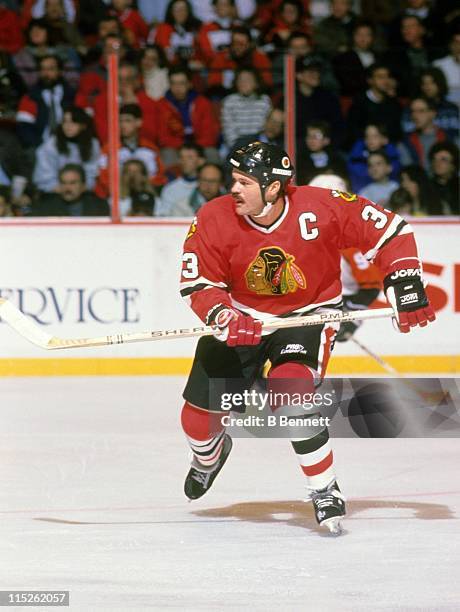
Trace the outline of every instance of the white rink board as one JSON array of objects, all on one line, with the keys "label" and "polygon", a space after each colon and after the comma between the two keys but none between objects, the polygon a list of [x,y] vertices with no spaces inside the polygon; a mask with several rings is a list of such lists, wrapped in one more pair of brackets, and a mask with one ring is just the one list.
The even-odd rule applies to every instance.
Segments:
[{"label": "white rink board", "polygon": [[[0,257],[3,263],[0,287],[2,295],[33,316],[50,334],[67,337],[94,336],[123,332],[193,326],[198,320],[178,296],[178,282],[182,245],[189,223],[179,222],[170,224],[110,225],[93,224],[52,226],[40,225],[1,225]],[[400,355],[433,354],[452,355],[458,352],[459,313],[454,310],[454,269],[460,270],[460,259],[458,251],[459,224],[416,223],[415,230],[424,264],[434,266],[435,273],[427,271],[426,279],[446,294],[447,302],[438,314],[437,324],[403,338],[393,330],[389,320],[370,322],[359,331],[359,338],[374,347],[382,354]],[[59,352],[59,357],[192,357],[195,344],[193,340],[151,342],[143,344]],[[0,324],[0,358],[57,357],[56,353],[43,351],[29,344],[5,325]],[[336,347],[336,355],[354,355],[360,351],[350,343]]]}]

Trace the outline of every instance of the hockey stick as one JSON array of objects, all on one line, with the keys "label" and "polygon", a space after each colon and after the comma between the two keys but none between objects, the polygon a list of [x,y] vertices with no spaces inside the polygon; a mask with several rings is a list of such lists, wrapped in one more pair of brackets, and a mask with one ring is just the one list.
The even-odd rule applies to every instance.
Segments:
[{"label": "hockey stick", "polygon": [[[19,333],[23,337],[35,345],[48,350],[102,346],[168,339],[199,337],[209,335],[214,335],[215,331],[209,326],[152,331],[133,333],[122,333],[100,337],[67,339],[54,336],[46,333],[6,299],[0,298],[0,317]],[[381,309],[357,311],[344,313],[340,312],[330,312],[308,316],[269,320],[263,323],[263,329],[275,329],[319,325],[330,322],[342,323],[348,321],[380,318],[393,316],[393,310],[389,308]]]},{"label": "hockey stick", "polygon": [[389,373],[397,377],[402,377],[402,375],[392,366],[378,355],[372,351],[353,336],[350,339],[353,343],[359,347],[362,351],[366,353],[373,359],[385,370]]},{"label": "hockey stick", "polygon": [[364,352],[368,354],[372,358],[385,370],[390,374],[402,381],[405,385],[413,391],[423,399],[432,402],[440,402],[445,398],[446,394],[443,392],[431,392],[420,389],[417,384],[414,383],[403,374],[398,371],[386,361],[353,336],[349,339]]}]

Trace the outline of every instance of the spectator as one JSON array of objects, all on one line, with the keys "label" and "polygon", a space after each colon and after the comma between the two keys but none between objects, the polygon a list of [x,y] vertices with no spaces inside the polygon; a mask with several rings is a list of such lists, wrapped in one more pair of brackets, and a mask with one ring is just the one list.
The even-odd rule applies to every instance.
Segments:
[{"label": "spectator", "polygon": [[49,137],[36,151],[36,162],[33,177],[33,182],[39,190],[46,192],[56,191],[59,186],[59,172],[61,168],[70,163],[78,164],[82,166],[85,172],[87,189],[94,189],[98,172],[98,167],[100,152],[99,144],[94,135],[93,123],[90,117],[81,109],[77,107],[71,107],[64,112],[62,123],[58,127],[55,135]]},{"label": "spectator", "polygon": [[351,45],[352,33],[356,20],[356,16],[351,9],[351,0],[331,0],[330,7],[330,15],[319,22],[315,28],[313,36],[317,46],[318,51],[330,58],[340,53],[344,53]]},{"label": "spectator", "polygon": [[282,146],[284,142],[284,111],[278,108],[273,108],[267,116],[262,130],[257,133],[250,134],[239,138],[234,143],[233,148],[238,149],[251,143],[251,142],[258,141]]},{"label": "spectator", "polygon": [[384,207],[386,207],[392,193],[399,187],[398,183],[390,179],[390,175],[392,171],[391,162],[384,152],[379,151],[370,153],[368,159],[368,173],[372,181],[358,193],[360,195]]},{"label": "spectator", "polygon": [[442,204],[437,192],[424,169],[418,165],[410,165],[403,168],[401,172],[400,181],[401,187],[408,191],[413,200],[413,205],[412,214],[417,216],[432,215],[439,215],[443,214]]},{"label": "spectator", "polygon": [[[89,46],[95,44],[97,38],[102,38],[109,34],[107,30],[105,34],[101,35],[101,30],[106,30],[106,25],[102,23],[107,20],[113,20],[117,23],[119,22],[115,17],[108,15],[108,4],[102,0],[79,0],[78,5],[79,9],[78,26],[79,31]],[[119,27],[115,32],[121,34]]]},{"label": "spectator", "polygon": [[277,49],[286,47],[289,37],[295,32],[300,32],[308,35],[311,33],[309,21],[300,0],[283,0],[275,10],[273,17],[273,26],[264,38],[265,42],[271,44]]},{"label": "spectator", "polygon": [[[76,104],[84,109],[91,114],[94,114],[94,105],[96,97],[100,94],[106,91],[108,74],[107,65],[109,55],[113,50],[117,50],[120,62],[127,60],[127,48],[119,35],[110,34],[103,40],[101,51],[96,63],[86,68],[81,74],[79,86],[76,98]],[[97,121],[96,123],[96,132],[97,130]]]},{"label": "spectator", "polygon": [[224,193],[224,173],[220,165],[207,162],[200,167],[198,177],[198,185],[192,193],[189,199],[189,206],[191,211],[191,215],[195,214],[202,205]]},{"label": "spectator", "polygon": [[85,182],[85,174],[82,166],[75,164],[68,164],[61,169],[59,173],[59,189],[58,193],[50,193],[44,194],[32,208],[31,216],[68,216],[72,217],[91,216],[107,216],[110,214],[109,207],[106,200],[99,198],[95,194],[88,191]]},{"label": "spectator", "polygon": [[356,95],[347,115],[347,147],[363,136],[365,126],[369,124],[379,124],[383,122],[387,130],[389,139],[393,143],[399,142],[401,138],[401,108],[398,101],[388,95],[391,84],[391,76],[387,65],[376,63],[367,68],[367,78],[368,88],[366,92]]},{"label": "spectator", "polygon": [[40,19],[46,16],[48,12],[57,17],[58,16],[67,22],[72,24],[75,20],[76,16],[75,3],[71,0],[34,0],[30,15],[35,19]]},{"label": "spectator", "polygon": [[296,101],[296,135],[299,146],[305,135],[305,124],[312,121],[325,121],[330,125],[331,143],[333,147],[338,147],[342,141],[343,129],[343,119],[338,99],[336,95],[320,86],[320,77],[321,65],[316,59],[308,57],[296,60],[296,78],[297,82]]},{"label": "spectator", "polygon": [[[213,17],[213,13],[212,0],[191,0],[191,4],[195,15],[204,23],[211,21]],[[246,21],[250,21],[256,9],[256,0],[235,0],[236,3],[237,15],[240,20]]]},{"label": "spectator", "polygon": [[[125,42],[124,33],[117,17],[113,14],[106,13],[97,23],[96,37],[90,39],[92,40],[92,46],[88,50],[85,57],[85,62],[86,66],[92,66],[101,60],[101,57],[104,52],[104,43],[107,37],[113,36]],[[122,48],[122,55],[124,49]]]},{"label": "spectator", "polygon": [[434,61],[433,65],[442,70],[447,81],[448,87],[448,92],[447,99],[452,102],[460,106],[460,31],[456,30],[450,37],[449,46],[450,53],[440,59]]},{"label": "spectator", "polygon": [[11,195],[14,200],[22,195],[23,191],[32,172],[32,164],[24,152],[17,137],[13,132],[0,127],[0,173],[2,177],[0,183],[4,185],[11,186],[21,184],[22,188],[19,194],[16,187],[12,189]]},{"label": "spectator", "polygon": [[17,53],[24,44],[20,18],[17,13],[6,6],[3,1],[0,5],[0,52],[5,52],[9,54]]},{"label": "spectator", "polygon": [[61,59],[63,66],[63,76],[70,86],[76,89],[79,83],[81,64],[80,58],[75,48],[65,44],[55,45],[51,44],[49,27],[44,19],[34,19],[29,22],[26,31],[26,46],[12,57],[15,67],[28,89],[30,89],[38,82],[38,75],[37,64],[39,58],[45,55],[56,55]]},{"label": "spectator", "polygon": [[84,53],[86,49],[82,46],[82,42],[77,29],[74,24],[76,14],[74,4],[69,0],[38,0],[35,5],[32,11],[32,17],[36,19],[42,19],[48,28],[49,42],[52,47],[56,47],[64,45],[69,46]]},{"label": "spectator", "polygon": [[395,181],[398,179],[401,167],[399,151],[395,145],[389,142],[387,130],[384,125],[378,124],[370,124],[365,127],[364,138],[356,141],[353,146],[348,156],[347,167],[353,191],[358,192],[371,182],[371,178],[368,173],[368,166],[367,162],[370,154],[374,152],[384,151],[390,162],[392,167],[392,171],[390,178]]},{"label": "spectator", "polygon": [[352,34],[352,45],[351,49],[339,54],[333,58],[333,65],[336,77],[340,85],[340,90],[342,95],[351,97],[365,92],[367,87],[366,70],[371,65],[375,63],[376,57],[373,48],[375,36],[373,25],[369,22],[360,21],[355,23]]},{"label": "spectator", "polygon": [[158,45],[153,44],[147,46],[142,50],[140,60],[142,79],[146,94],[154,100],[158,100],[164,96],[169,87],[168,71],[166,58],[163,49]]},{"label": "spectator", "polygon": [[237,70],[235,77],[236,92],[225,97],[222,106],[222,124],[224,141],[228,149],[232,148],[236,140],[249,134],[263,130],[266,119],[271,109],[271,102],[269,97],[261,92],[261,84],[257,73],[254,69],[244,68]]},{"label": "spectator", "polygon": [[308,35],[301,32],[293,32],[290,36],[286,43],[286,49],[281,49],[275,55],[273,61],[273,72],[274,88],[276,92],[279,87],[284,86],[284,62],[285,52],[297,59],[307,57],[321,65],[320,86],[335,92],[339,92],[339,85],[332,68],[331,62],[317,53],[314,52],[311,40]]},{"label": "spectator", "polygon": [[[447,83],[443,73],[439,68],[433,67],[427,67],[421,73],[417,85],[417,90],[416,97],[421,97],[433,101],[436,107],[436,115],[434,121],[435,125],[443,130],[448,138],[453,142],[458,141],[460,125],[459,118],[459,109],[455,104],[446,100],[447,90]],[[406,108],[403,112],[402,119],[402,125],[405,133],[409,133],[416,128],[411,118],[410,109]]]},{"label": "spectator", "polygon": [[[160,125],[162,120],[159,115],[159,107],[158,102],[149,97],[142,86],[140,72],[137,66],[126,61],[121,61],[119,65],[118,77],[119,83],[119,92],[120,105],[136,104],[141,108],[143,118],[140,135],[157,145],[159,141],[159,137]],[[108,139],[107,107],[108,103],[106,87],[94,100],[94,108],[95,126],[98,138],[103,145]]]},{"label": "spectator", "polygon": [[450,142],[444,142],[433,145],[429,152],[429,156],[432,181],[439,196],[442,202],[445,214],[460,215],[459,198],[459,150],[457,146]]},{"label": "spectator", "polygon": [[436,17],[433,8],[436,3],[431,0],[405,0],[403,9],[392,21],[389,25],[388,41],[390,46],[396,48],[402,44],[403,40],[401,34],[401,25],[405,17],[416,17],[423,26],[428,38],[432,43],[435,40],[443,44],[443,39],[442,26],[440,22]]},{"label": "spectator", "polygon": [[26,45],[17,52],[12,58],[16,70],[25,84],[29,90],[37,83],[39,77],[37,67],[37,60],[44,55],[52,54],[52,47],[50,46],[47,26],[43,20],[32,20],[27,27],[25,34],[26,36]]},{"label": "spectator", "polygon": [[208,98],[200,94],[192,88],[191,75],[187,68],[173,67],[169,72],[169,89],[163,98],[158,103],[161,116],[161,122],[159,130],[159,139],[164,163],[168,166],[174,165],[177,161],[177,149],[184,143],[193,142],[203,147],[207,160],[219,159],[216,147],[220,136],[220,126],[211,102]]},{"label": "spectator", "polygon": [[[133,104],[128,104],[120,107],[120,131],[121,141],[118,154],[120,167],[127,161],[131,159],[137,159],[143,162],[147,169],[149,181],[154,187],[159,187],[165,184],[166,180],[163,164],[160,157],[158,148],[150,141],[140,135],[142,123],[142,112],[140,106]],[[108,197],[109,193],[108,152],[108,148],[106,144],[102,149],[99,164],[100,171],[95,190],[96,194],[101,197]]]},{"label": "spectator", "polygon": [[342,157],[331,149],[330,127],[328,123],[323,121],[312,121],[307,124],[306,129],[306,136],[302,148],[299,148],[297,168],[297,181],[299,185],[304,185],[309,184],[314,177],[320,174],[329,173],[343,177],[347,177],[346,165]]},{"label": "spectator", "polygon": [[36,85],[25,95],[20,100],[16,117],[18,134],[23,146],[27,148],[35,148],[55,132],[56,128],[62,120],[64,107],[72,104],[75,93],[63,79],[62,72],[62,62],[57,56],[45,55],[39,58],[39,79]]},{"label": "spectator", "polygon": [[188,203],[191,194],[197,185],[198,168],[205,162],[203,151],[200,146],[184,144],[179,150],[179,163],[181,175],[163,188],[160,201],[157,212],[157,216],[190,216],[190,209]]},{"label": "spectator", "polygon": [[404,217],[411,216],[414,214],[413,209],[413,199],[409,192],[401,187],[392,192],[387,208],[392,211]]},{"label": "spectator", "polygon": [[421,71],[428,66],[431,59],[431,54],[427,48],[425,42],[425,28],[421,20],[413,14],[402,17],[401,24],[402,45],[393,47],[384,55],[384,60],[397,80],[399,94],[406,97],[414,94],[413,87],[414,79],[417,79]]},{"label": "spectator", "polygon": [[145,44],[148,34],[148,26],[137,9],[133,8],[133,0],[112,0],[112,11],[119,21],[124,30],[127,42],[131,46],[136,49],[138,49]]},{"label": "spectator", "polygon": [[171,0],[166,11],[165,21],[157,26],[149,35],[149,42],[153,42],[163,48],[166,54],[168,61],[172,64],[189,63],[195,55],[195,38],[201,23],[194,15],[189,0]]},{"label": "spectator", "polygon": [[154,189],[149,180],[147,168],[143,162],[137,159],[132,159],[127,161],[123,164],[121,176],[120,201],[119,204],[121,216],[152,216],[156,211],[158,204],[158,200]]},{"label": "spectator", "polygon": [[436,126],[434,122],[436,115],[436,107],[432,100],[424,98],[415,98],[410,105],[410,113],[415,129],[407,135],[405,143],[412,161],[422,166],[428,171],[429,167],[429,162],[428,153],[433,144],[446,140],[446,134],[442,129]]},{"label": "spectator", "polygon": [[0,184],[0,218],[10,217],[14,216],[13,215],[10,199],[10,191],[9,187],[3,186],[5,185]]},{"label": "spectator", "polygon": [[208,86],[210,95],[219,98],[223,97],[229,93],[233,86],[235,70],[243,68],[253,68],[259,72],[265,87],[271,88],[273,83],[270,59],[265,54],[255,49],[253,43],[250,31],[242,26],[233,28],[231,38],[231,43],[228,49],[216,53],[209,67]]},{"label": "spectator", "polygon": [[0,50],[0,116],[9,120],[14,120],[18,104],[21,98],[27,91],[22,79],[16,71],[11,56],[7,53]]},{"label": "spectator", "polygon": [[236,9],[235,0],[213,0],[212,3],[214,15],[212,20],[203,24],[198,33],[196,41],[197,47],[197,55],[206,67],[210,65],[216,53],[228,49],[231,41],[231,29],[236,23],[237,14]]}]

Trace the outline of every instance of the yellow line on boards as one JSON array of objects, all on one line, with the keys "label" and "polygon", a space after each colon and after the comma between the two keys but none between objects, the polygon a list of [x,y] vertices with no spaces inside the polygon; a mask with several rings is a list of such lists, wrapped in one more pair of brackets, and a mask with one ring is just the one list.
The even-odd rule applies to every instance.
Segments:
[{"label": "yellow line on boards", "polygon": [[[4,358],[0,359],[0,376],[6,377],[23,376],[96,376],[151,375],[187,375],[190,370],[192,359],[168,357],[162,358],[50,358],[34,359],[18,358],[10,359]],[[400,373],[423,374],[445,374],[454,375],[460,372],[460,355],[416,355],[412,356],[381,356]],[[328,374],[334,375],[381,374],[386,372],[374,360],[367,356],[338,356],[332,358],[328,368]]]}]

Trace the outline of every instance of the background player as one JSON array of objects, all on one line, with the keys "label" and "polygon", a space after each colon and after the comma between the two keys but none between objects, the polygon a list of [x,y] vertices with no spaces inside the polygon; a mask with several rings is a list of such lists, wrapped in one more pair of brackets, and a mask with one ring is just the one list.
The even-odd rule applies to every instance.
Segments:
[{"label": "background player", "polygon": [[[293,168],[288,155],[278,146],[256,142],[234,152],[231,158],[233,181],[230,194],[210,201],[201,208],[189,231],[184,247],[181,293],[201,320],[216,327],[216,337],[203,337],[198,343],[192,369],[184,393],[185,404],[182,413],[182,425],[193,453],[192,465],[185,482],[185,493],[191,499],[199,498],[208,491],[231,451],[232,442],[221,422],[222,414],[218,400],[210,397],[212,379],[246,378],[248,388],[267,359],[272,363],[267,382],[272,390],[285,389],[287,379],[291,393],[312,393],[324,377],[337,328],[336,324],[279,330],[263,336],[260,320],[341,308],[340,251],[352,247],[359,248],[369,260],[374,260],[384,275],[385,291],[400,330],[405,333],[413,326],[424,326],[435,318],[424,291],[416,246],[411,227],[397,215],[353,194],[307,186],[291,187]],[[305,476],[318,523],[326,526],[334,533],[340,533],[340,519],[345,513],[344,499],[337,485],[327,427],[305,427],[300,435],[298,428],[291,431],[291,442]],[[307,419],[313,415],[292,405],[275,406],[271,409]]]}]

